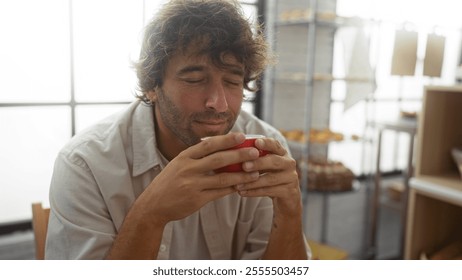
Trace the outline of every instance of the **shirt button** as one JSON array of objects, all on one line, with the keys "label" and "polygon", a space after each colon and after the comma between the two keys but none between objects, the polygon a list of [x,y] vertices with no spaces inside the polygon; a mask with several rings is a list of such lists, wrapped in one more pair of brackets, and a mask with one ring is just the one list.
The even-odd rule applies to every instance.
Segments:
[{"label": "shirt button", "polygon": [[160,250],[162,252],[164,252],[166,249],[166,245],[162,244],[161,243]]}]

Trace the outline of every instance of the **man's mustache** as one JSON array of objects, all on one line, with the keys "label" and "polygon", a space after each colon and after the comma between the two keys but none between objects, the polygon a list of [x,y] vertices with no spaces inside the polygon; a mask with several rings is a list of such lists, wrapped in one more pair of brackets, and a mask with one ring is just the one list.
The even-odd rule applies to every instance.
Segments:
[{"label": "man's mustache", "polygon": [[212,120],[216,121],[217,120],[228,120],[232,119],[232,114],[229,112],[219,112],[221,113],[213,112],[202,112],[200,113],[196,113],[192,115],[192,119],[196,121],[204,122],[205,121]]}]

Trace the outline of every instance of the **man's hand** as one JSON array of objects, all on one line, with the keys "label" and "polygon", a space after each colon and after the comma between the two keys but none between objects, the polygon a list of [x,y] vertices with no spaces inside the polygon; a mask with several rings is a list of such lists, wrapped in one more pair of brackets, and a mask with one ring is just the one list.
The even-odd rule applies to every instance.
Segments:
[{"label": "man's hand", "polygon": [[237,186],[240,195],[248,197],[265,196],[272,197],[275,214],[289,218],[294,216],[298,218],[302,214],[301,203],[301,195],[295,160],[290,157],[285,149],[277,140],[269,138],[257,139],[255,144],[257,148],[268,151],[270,154],[252,161],[248,161],[243,164],[243,169],[248,172],[252,172],[257,171],[262,173],[259,180],[241,185]]},{"label": "man's hand", "polygon": [[156,223],[160,222],[165,223],[183,218],[193,213],[209,202],[235,192],[234,185],[249,184],[259,179],[258,171],[230,173],[214,173],[213,170],[231,164],[257,160],[259,155],[258,150],[254,148],[247,148],[232,150],[226,150],[245,141],[245,136],[241,133],[233,133],[226,135],[210,137],[185,150],[172,160],[165,168],[152,182],[142,194],[136,203],[143,203],[148,217],[154,219]]},{"label": "man's hand", "polygon": [[296,162],[289,155],[279,142],[273,139],[264,138],[256,140],[255,144],[257,148],[268,151],[270,154],[255,160],[248,161],[243,164],[243,169],[248,172],[258,171],[262,174],[258,180],[240,185],[236,186],[241,196],[247,197],[268,196],[272,198],[274,212],[272,229],[266,250],[262,258],[265,259],[308,259],[306,243],[302,227],[302,216],[301,193],[299,186],[299,182],[296,170]]}]

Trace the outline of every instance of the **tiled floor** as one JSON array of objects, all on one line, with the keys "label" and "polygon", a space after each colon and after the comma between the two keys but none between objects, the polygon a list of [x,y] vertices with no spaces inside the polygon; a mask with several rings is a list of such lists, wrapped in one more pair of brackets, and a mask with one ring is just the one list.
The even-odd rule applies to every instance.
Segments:
[{"label": "tiled floor", "polygon": [[[370,210],[368,203],[368,190],[364,184],[356,191],[329,195],[328,200],[329,209],[325,239],[326,243],[333,246],[339,247],[345,250],[349,253],[349,259],[363,259],[368,258],[366,253],[365,241],[367,229],[367,214]],[[376,259],[394,259],[399,258],[400,248],[400,212],[390,207],[382,206],[380,212],[377,239]],[[30,230],[25,232],[20,232],[0,237],[0,259],[34,259],[35,252],[33,234]],[[321,229],[323,199],[322,194],[316,193],[309,193],[307,197],[307,207],[305,213],[305,231],[308,238],[318,241],[322,240]]]},{"label": "tiled floor", "polygon": [[371,226],[368,221],[370,210],[370,192],[363,182],[358,190],[344,193],[332,194],[328,196],[328,205],[329,205],[326,234],[323,238],[321,233],[323,202],[324,204],[323,194],[315,193],[309,193],[308,198],[305,219],[305,230],[307,237],[319,241],[324,240],[326,244],[344,249],[349,253],[349,259],[367,259],[371,258],[380,259],[395,259],[400,257],[400,242],[401,225],[400,210],[381,205],[379,212],[377,230],[376,247],[374,256],[371,255],[371,250],[367,244],[366,239],[370,231]]}]

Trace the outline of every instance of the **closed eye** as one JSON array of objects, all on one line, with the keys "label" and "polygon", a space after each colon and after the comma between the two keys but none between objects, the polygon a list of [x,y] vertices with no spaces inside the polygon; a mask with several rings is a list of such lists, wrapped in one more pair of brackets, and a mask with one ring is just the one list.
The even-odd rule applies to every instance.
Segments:
[{"label": "closed eye", "polygon": [[235,86],[242,86],[242,81],[230,80],[229,80],[224,81],[230,85]]},{"label": "closed eye", "polygon": [[182,79],[186,82],[192,84],[197,84],[202,82],[206,79]]},{"label": "closed eye", "polygon": [[205,70],[205,66],[195,65],[191,65],[183,68],[178,71],[176,75],[181,80],[187,83],[192,84],[198,84],[202,82],[206,79],[204,75]]}]

